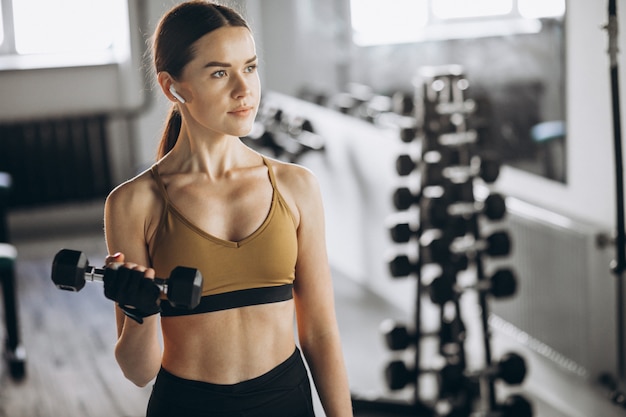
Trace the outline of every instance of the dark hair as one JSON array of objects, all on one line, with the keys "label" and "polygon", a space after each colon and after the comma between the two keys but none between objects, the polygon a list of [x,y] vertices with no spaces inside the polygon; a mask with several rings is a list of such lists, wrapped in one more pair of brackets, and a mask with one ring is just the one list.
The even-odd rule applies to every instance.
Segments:
[{"label": "dark hair", "polygon": [[[162,71],[168,72],[172,77],[177,78],[181,75],[184,67],[194,57],[193,43],[208,33],[225,26],[245,27],[249,29],[247,22],[239,13],[229,7],[201,0],[183,2],[173,8],[163,16],[156,29],[153,40],[154,68],[157,74]],[[176,103],[172,108],[167,120],[158,150],[157,158],[159,159],[169,152],[175,145],[181,128],[182,120]]]}]

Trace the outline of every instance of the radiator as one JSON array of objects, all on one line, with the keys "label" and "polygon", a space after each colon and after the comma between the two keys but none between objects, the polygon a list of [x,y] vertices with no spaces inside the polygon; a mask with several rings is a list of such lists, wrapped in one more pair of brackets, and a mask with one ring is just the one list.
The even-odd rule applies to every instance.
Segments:
[{"label": "radiator", "polygon": [[606,232],[599,227],[538,208],[510,197],[507,201],[509,212],[506,224],[510,231],[513,243],[512,255],[506,262],[516,270],[519,282],[519,293],[509,300],[492,303],[490,324],[498,330],[507,332],[539,353],[583,376],[596,375],[601,372],[617,370],[616,326],[616,303],[615,279],[610,269],[610,262],[614,256],[614,247],[600,247],[597,242],[600,235]]},{"label": "radiator", "polygon": [[10,173],[13,178],[13,189],[10,201],[11,206],[29,206],[90,199],[106,195],[110,189],[111,183],[107,152],[106,116],[96,115],[92,116],[0,124],[0,170]]}]

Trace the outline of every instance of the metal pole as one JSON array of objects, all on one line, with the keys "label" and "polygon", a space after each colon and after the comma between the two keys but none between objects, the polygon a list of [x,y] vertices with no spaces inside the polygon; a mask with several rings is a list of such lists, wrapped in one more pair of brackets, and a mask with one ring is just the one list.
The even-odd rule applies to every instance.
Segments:
[{"label": "metal pole", "polygon": [[619,50],[617,45],[618,25],[616,0],[609,0],[608,11],[609,19],[606,28],[609,36],[608,49],[610,60],[610,72],[611,80],[613,121],[616,193],[616,258],[613,263],[612,268],[616,278],[617,335],[618,375],[622,381],[626,376],[626,365],[624,359],[624,349],[626,345],[624,327],[624,307],[622,302],[624,287],[623,276],[626,265],[626,232],[624,216],[624,194],[622,148],[621,139],[621,123],[619,93],[618,70],[617,55]]}]

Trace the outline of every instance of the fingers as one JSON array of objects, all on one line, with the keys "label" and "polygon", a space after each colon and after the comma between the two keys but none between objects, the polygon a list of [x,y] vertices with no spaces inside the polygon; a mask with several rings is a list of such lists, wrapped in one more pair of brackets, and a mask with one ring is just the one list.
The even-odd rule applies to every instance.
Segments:
[{"label": "fingers", "polygon": [[144,277],[152,279],[156,278],[155,277],[155,272],[153,268],[146,267],[135,263],[129,262],[125,262],[125,254],[118,252],[112,255],[108,255],[105,259],[105,267],[115,269],[122,267],[128,269],[136,271],[144,272]]}]

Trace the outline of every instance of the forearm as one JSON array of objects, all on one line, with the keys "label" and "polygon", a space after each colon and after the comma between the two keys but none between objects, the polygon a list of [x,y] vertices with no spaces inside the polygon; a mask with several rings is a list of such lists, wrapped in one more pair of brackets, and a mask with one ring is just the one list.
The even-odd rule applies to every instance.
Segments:
[{"label": "forearm", "polygon": [[144,323],[140,324],[125,316],[122,329],[115,347],[115,357],[125,377],[140,387],[147,385],[156,375],[160,368],[162,354],[158,336],[158,320],[156,315],[144,318]]},{"label": "forearm", "polygon": [[323,338],[308,342],[301,340],[301,348],[311,371],[312,377],[325,412],[327,417],[348,417],[353,416],[351,400],[348,379],[343,356],[338,335],[328,335]]}]

